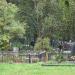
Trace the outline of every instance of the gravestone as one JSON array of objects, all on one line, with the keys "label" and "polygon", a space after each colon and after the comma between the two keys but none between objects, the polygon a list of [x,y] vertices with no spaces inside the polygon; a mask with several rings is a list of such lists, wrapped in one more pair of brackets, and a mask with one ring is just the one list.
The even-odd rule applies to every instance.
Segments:
[{"label": "gravestone", "polygon": [[14,56],[16,56],[17,57],[19,52],[19,48],[17,47],[13,47],[13,52]]}]

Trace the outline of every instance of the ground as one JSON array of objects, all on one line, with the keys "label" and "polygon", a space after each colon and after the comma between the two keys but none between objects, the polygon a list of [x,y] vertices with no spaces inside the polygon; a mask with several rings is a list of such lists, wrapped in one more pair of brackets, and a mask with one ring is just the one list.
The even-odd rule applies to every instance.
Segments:
[{"label": "ground", "polygon": [[0,75],[75,75],[75,66],[41,66],[41,64],[39,63],[37,64],[0,64]]}]

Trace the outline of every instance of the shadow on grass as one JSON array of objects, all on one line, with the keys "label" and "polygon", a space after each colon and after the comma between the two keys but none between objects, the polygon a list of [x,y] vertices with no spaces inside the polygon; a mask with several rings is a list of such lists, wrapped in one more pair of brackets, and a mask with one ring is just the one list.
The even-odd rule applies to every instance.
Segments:
[{"label": "shadow on grass", "polygon": [[70,66],[75,67],[75,64],[43,64],[40,66]]}]

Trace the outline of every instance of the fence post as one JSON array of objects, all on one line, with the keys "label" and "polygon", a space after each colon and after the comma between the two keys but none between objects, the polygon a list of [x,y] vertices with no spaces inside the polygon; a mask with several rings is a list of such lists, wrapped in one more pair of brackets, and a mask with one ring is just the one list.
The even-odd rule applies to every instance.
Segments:
[{"label": "fence post", "polygon": [[29,63],[31,63],[31,56],[29,52]]},{"label": "fence post", "polygon": [[2,52],[2,64],[3,62],[3,50]]}]

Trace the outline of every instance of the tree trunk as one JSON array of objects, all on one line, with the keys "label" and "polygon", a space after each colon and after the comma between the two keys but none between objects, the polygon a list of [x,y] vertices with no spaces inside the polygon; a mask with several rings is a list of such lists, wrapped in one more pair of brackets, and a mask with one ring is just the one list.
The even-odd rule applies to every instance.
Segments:
[{"label": "tree trunk", "polygon": [[45,55],[45,62],[49,61],[48,60],[48,54],[46,50]]}]

